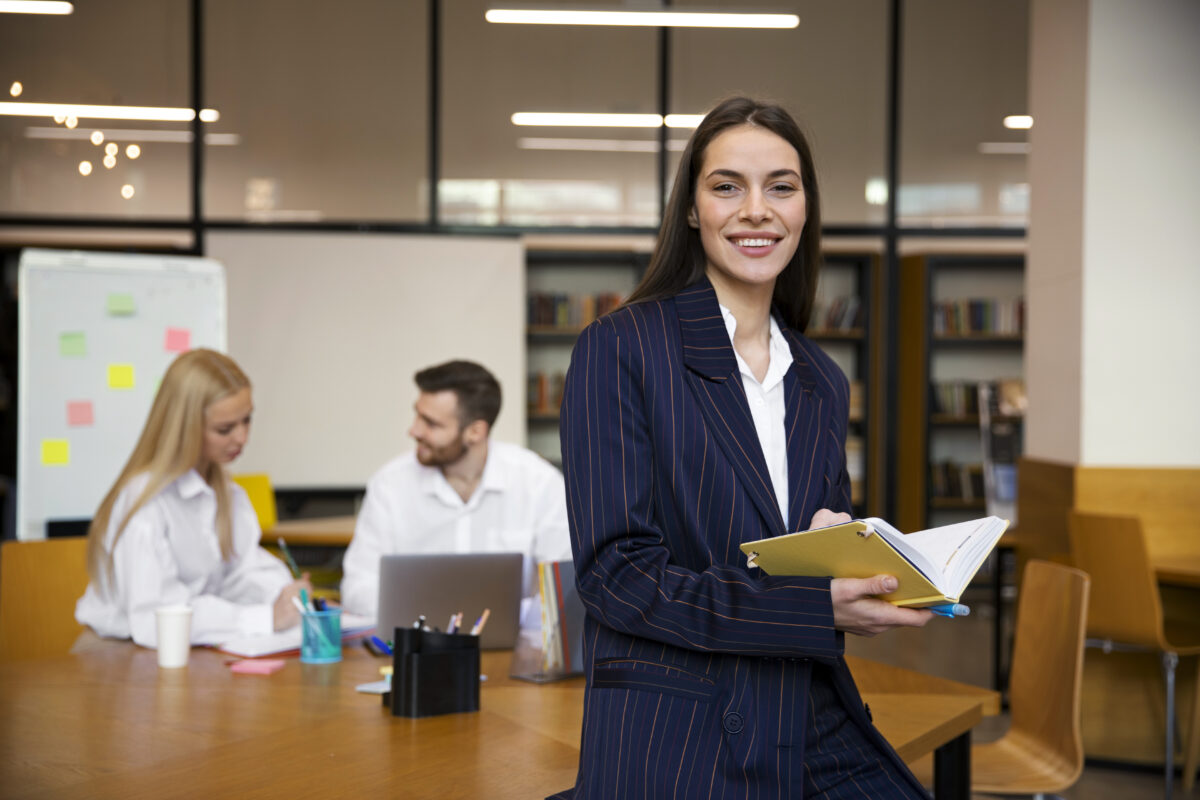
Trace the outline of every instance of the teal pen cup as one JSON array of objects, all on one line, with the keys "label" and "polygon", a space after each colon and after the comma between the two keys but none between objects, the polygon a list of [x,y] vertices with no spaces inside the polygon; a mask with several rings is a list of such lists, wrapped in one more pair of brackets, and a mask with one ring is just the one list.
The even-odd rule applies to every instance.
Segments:
[{"label": "teal pen cup", "polygon": [[301,663],[320,664],[334,663],[342,660],[341,633],[341,608],[328,608],[323,611],[307,611],[302,616]]}]

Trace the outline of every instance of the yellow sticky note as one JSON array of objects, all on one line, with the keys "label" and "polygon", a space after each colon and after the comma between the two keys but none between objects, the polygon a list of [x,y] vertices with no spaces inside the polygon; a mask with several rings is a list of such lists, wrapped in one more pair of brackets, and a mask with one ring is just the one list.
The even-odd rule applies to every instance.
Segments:
[{"label": "yellow sticky note", "polygon": [[64,439],[44,439],[41,443],[41,463],[44,465],[68,465],[70,462],[70,450],[69,441]]},{"label": "yellow sticky note", "polygon": [[132,364],[109,364],[107,369],[108,387],[114,389],[130,389],[135,387],[134,368]]}]

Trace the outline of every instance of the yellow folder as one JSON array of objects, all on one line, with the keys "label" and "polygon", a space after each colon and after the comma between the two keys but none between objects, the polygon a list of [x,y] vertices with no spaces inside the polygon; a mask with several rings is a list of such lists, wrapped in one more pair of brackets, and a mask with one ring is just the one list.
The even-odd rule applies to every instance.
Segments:
[{"label": "yellow folder", "polygon": [[898,606],[917,607],[958,602],[958,597],[944,594],[881,535],[871,532],[867,522],[855,520],[844,524],[744,543],[739,547],[748,557],[748,566],[759,566],[768,575],[850,578],[867,578],[882,574],[894,575],[900,584],[896,592],[880,596]]}]

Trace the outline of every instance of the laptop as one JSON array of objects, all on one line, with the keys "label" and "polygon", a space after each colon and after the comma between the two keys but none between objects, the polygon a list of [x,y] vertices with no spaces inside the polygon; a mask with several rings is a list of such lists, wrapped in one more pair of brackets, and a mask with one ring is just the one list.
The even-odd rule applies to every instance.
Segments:
[{"label": "laptop", "polygon": [[511,649],[516,644],[519,628],[523,583],[523,553],[450,553],[385,555],[381,558],[380,573],[377,636],[392,640],[395,627],[412,627],[422,614],[428,626],[446,632],[451,614],[463,613],[462,632],[467,634],[485,609],[490,609],[489,617],[480,635],[480,649]]}]

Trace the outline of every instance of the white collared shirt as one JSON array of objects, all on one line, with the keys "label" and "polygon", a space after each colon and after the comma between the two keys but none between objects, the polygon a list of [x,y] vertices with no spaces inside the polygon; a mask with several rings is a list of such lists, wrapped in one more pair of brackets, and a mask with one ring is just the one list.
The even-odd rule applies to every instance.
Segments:
[{"label": "white collared shirt", "polygon": [[[785,401],[783,380],[794,359],[791,349],[775,319],[770,316],[769,365],[763,381],[759,382],[734,345],[734,350],[750,410],[785,526],[788,519],[788,470],[785,425]],[[737,322],[731,311],[719,304],[732,346]]]},{"label": "white collared shirt", "polygon": [[384,554],[413,553],[522,552],[525,557],[522,627],[536,627],[541,625],[539,595],[536,574],[537,562],[571,559],[563,477],[559,471],[537,454],[512,444],[489,440],[488,455],[479,486],[465,503],[438,468],[421,465],[411,451],[387,463],[371,478],[356,521],[355,534],[343,560],[342,605],[348,613],[377,617],[380,559]]},{"label": "white collared shirt", "polygon": [[113,555],[112,587],[91,582],[76,605],[76,620],[106,637],[131,638],[139,645],[154,648],[157,641],[155,609],[161,605],[183,604],[192,607],[191,636],[192,644],[219,644],[242,636],[271,634],[274,627],[273,604],[281,589],[293,579],[284,564],[260,547],[261,532],[255,512],[242,487],[228,484],[234,557],[222,562],[216,530],[216,499],[214,491],[195,470],[191,470],[162,489],[135,513],[112,548],[117,528],[146,485],[150,476],[142,474],[129,481],[114,502],[104,546]]}]

